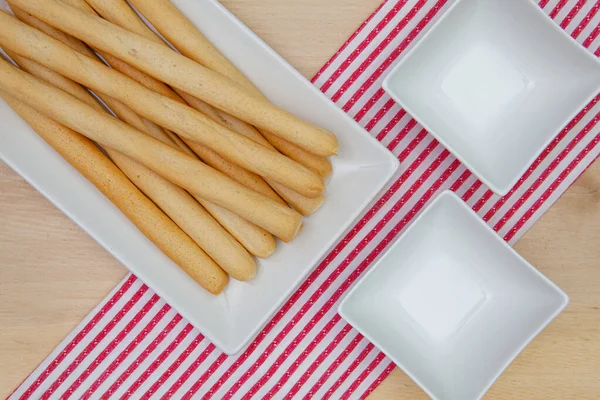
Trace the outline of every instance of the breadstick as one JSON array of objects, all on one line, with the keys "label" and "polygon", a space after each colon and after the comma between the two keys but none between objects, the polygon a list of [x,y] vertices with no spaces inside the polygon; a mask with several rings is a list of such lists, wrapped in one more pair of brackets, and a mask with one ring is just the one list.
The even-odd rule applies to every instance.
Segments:
[{"label": "breadstick", "polygon": [[291,209],[249,189],[191,157],[155,139],[108,115],[99,112],[90,106],[52,86],[47,85],[28,74],[13,67],[3,60],[0,64],[0,89],[63,124],[84,134],[94,141],[113,149],[143,164],[165,178],[191,192],[225,208],[258,225],[285,241],[292,240],[301,225],[301,215]]},{"label": "breadstick", "polygon": [[[275,250],[276,244],[272,234],[261,228],[249,222],[235,214],[196,195],[195,199],[240,243],[252,254],[260,258],[268,258]],[[175,148],[179,149],[188,155],[196,159],[197,155],[177,136],[169,137],[164,130],[160,129],[157,130],[153,129],[145,131],[151,136]]]},{"label": "breadstick", "polygon": [[[233,179],[246,186],[275,200],[284,204],[283,200],[274,192],[260,176],[246,170],[224,159],[217,153],[201,145],[191,142],[188,144],[202,159],[206,163],[224,173]],[[83,43],[76,39],[72,37],[64,44],[70,44],[73,49],[90,57],[95,57],[94,53]],[[113,108],[112,103],[120,110],[123,110],[123,103],[116,104],[112,101],[108,100],[111,104],[108,104],[117,114],[123,120],[118,111]],[[139,130],[146,133],[146,126],[132,123],[131,121],[125,120],[125,121]],[[175,98],[179,99],[179,97],[163,84],[161,83],[168,92],[172,93]],[[78,4],[80,1],[72,0],[63,0],[73,4]],[[17,7],[13,7],[18,10],[16,14],[22,15],[24,12]],[[157,91],[155,86],[150,83],[150,89]],[[83,3],[82,7],[89,7],[85,1],[81,0]],[[100,95],[103,101],[107,102],[104,97]],[[95,12],[90,7],[88,11]],[[35,18],[30,16],[28,20]],[[153,130],[157,127],[151,127]],[[62,35],[58,35],[59,39],[63,34]],[[35,24],[40,26],[40,23]],[[142,122],[140,118],[137,119]]]},{"label": "breadstick", "polygon": [[[275,250],[276,243],[272,235],[263,229],[251,223],[231,212],[199,197],[195,196],[196,200],[200,202],[214,218],[252,254],[261,258],[265,258],[271,255]],[[24,22],[34,27],[77,50],[81,50],[82,54],[90,55],[95,57],[92,51],[84,44],[77,39],[58,30],[17,8],[13,6],[12,9],[16,16]],[[157,138],[161,135],[165,133],[183,150],[187,150],[191,152],[187,147],[177,136],[159,127],[147,119],[142,119],[147,128],[147,132],[153,132],[151,135]],[[170,141],[164,141],[166,144]],[[190,155],[195,156],[192,152]]]},{"label": "breadstick", "polygon": [[[217,153],[201,145],[191,142],[187,144],[208,164],[224,173],[240,183],[279,202],[283,202],[279,196],[257,175],[246,170],[224,159]],[[36,27],[44,32],[68,45],[73,49],[89,57],[95,57],[94,53],[83,43],[69,35],[62,33],[54,35],[56,29],[35,18],[28,15],[17,7],[13,7],[16,17],[25,23],[32,21]],[[160,94],[168,93],[170,97],[175,99],[183,103],[181,99],[165,85],[161,82],[156,81],[156,86],[151,80],[141,79],[136,79],[136,74],[131,71],[135,70],[119,60],[117,61],[126,65],[130,68],[114,68],[126,74],[146,87]],[[87,4],[84,0],[62,0],[73,5],[78,5],[81,9],[89,8],[89,12],[95,12]],[[111,59],[109,55],[102,54],[106,59]],[[62,36],[68,36],[68,39],[63,40]],[[139,126],[133,125],[136,128],[143,131]],[[112,64],[110,60],[108,64]],[[34,19],[38,21],[33,22]]]},{"label": "breadstick", "polygon": [[217,295],[226,287],[228,280],[227,276],[203,250],[188,236],[131,183],[127,177],[87,138],[45,116],[22,102],[1,92],[1,97],[52,147],[68,162],[93,184],[149,239],[166,255],[182,268],[185,272],[209,292]]},{"label": "breadstick", "polygon": [[[216,110],[200,100],[188,94],[182,93],[183,99],[195,109],[202,112],[213,120],[235,132],[239,133],[260,144],[275,151],[276,149],[252,126],[242,121],[223,112]],[[297,211],[306,216],[311,214],[321,207],[325,199],[323,195],[311,198],[303,196],[283,185],[266,177],[266,182],[284,199]]]},{"label": "breadstick", "polygon": [[[324,195],[311,198],[304,196],[289,188],[285,185],[265,177],[264,181],[258,177],[218,156],[215,152],[188,140],[184,140],[196,153],[210,165],[241,183],[276,200],[281,201],[280,196],[295,209],[304,215],[309,215],[316,211],[324,202]],[[277,151],[254,127],[240,120],[214,108],[191,95],[181,92],[177,93],[193,108],[225,127],[271,149]],[[274,194],[273,189],[278,195]]]},{"label": "breadstick", "polygon": [[248,171],[241,167],[224,159],[217,153],[205,147],[190,141],[186,143],[204,162],[228,176],[239,183],[257,192],[262,194],[283,205],[287,205],[265,181],[258,175]]},{"label": "breadstick", "polygon": [[[32,27],[37,29],[60,41],[76,51],[92,58],[96,58],[96,56],[90,48],[78,39],[59,30],[31,15],[22,10],[13,4],[11,4],[11,9],[17,19]],[[131,78],[142,85],[151,89],[160,94],[181,102],[178,96],[163,83],[150,76],[141,72],[135,68],[113,56],[105,52],[99,52],[114,69]],[[75,0],[62,0],[71,4],[76,4]]]},{"label": "breadstick", "polygon": [[85,86],[123,102],[140,115],[160,125],[194,141],[202,143],[231,161],[262,176],[266,176],[284,184],[308,197],[315,197],[321,194],[324,188],[322,180],[313,172],[277,152],[266,148],[222,126],[200,113],[185,105],[147,89],[120,73],[108,67],[99,61],[81,55],[62,43],[24,24],[5,13],[0,12],[0,41],[2,46],[39,63]]},{"label": "breadstick", "polygon": [[[163,45],[168,46],[155,33],[142,22],[134,11],[123,0],[89,0],[88,3],[102,16],[115,24]],[[241,183],[276,200],[280,198],[266,184],[262,179],[242,169],[222,158],[209,149],[190,142],[186,142],[205,162]],[[254,127],[226,113],[219,111],[202,101],[184,92],[177,91],[184,101],[193,108],[201,112],[213,120],[271,149],[276,150]],[[310,215],[323,204],[324,197],[308,198],[303,196],[281,184],[267,178],[269,185],[295,209],[304,215]],[[85,5],[79,4],[85,0],[62,0],[72,5],[77,4],[79,9],[85,9]],[[301,149],[296,147],[297,150],[310,154]],[[320,157],[314,157],[318,159],[326,160]],[[93,12],[90,8],[87,12]]]},{"label": "breadstick", "polygon": [[[235,214],[202,198],[198,196],[194,196],[196,200],[247,250],[252,254],[260,258],[268,258],[275,250],[276,244],[272,234],[261,228],[249,222]],[[146,120],[143,121],[151,127],[144,132],[168,145],[179,149],[194,158],[198,156],[177,136],[169,137],[166,131],[150,122]],[[250,268],[244,269],[246,276],[250,276]],[[239,275],[229,273],[235,278],[239,280],[245,280],[239,277]],[[240,264],[237,268],[241,268],[244,264]]]},{"label": "breadstick", "polygon": [[[177,47],[181,46],[183,54],[212,70],[221,73],[240,84],[262,95],[255,86],[212,45],[177,8],[168,1],[154,1],[136,0],[134,5],[139,5],[142,13],[147,12],[147,17],[161,33],[165,35]],[[96,12],[109,21],[142,36],[160,43],[164,43],[137,15],[123,0],[85,0],[93,7]],[[332,171],[331,165],[327,159],[313,154],[285,140],[267,132],[262,132],[263,136],[267,138],[269,143],[282,153],[317,173],[324,179],[328,177]],[[230,125],[242,127],[243,122],[223,112],[222,118],[233,131],[240,132]],[[297,204],[293,207],[306,209],[315,205],[314,201],[307,200],[303,201],[298,196],[294,196]],[[83,0],[62,0],[72,5]],[[193,104],[186,100],[192,107],[198,110]],[[180,93],[180,97],[186,98]],[[255,129],[247,124],[251,129]]]},{"label": "breadstick", "polygon": [[[108,154],[122,171],[187,234],[222,268],[235,279],[245,281],[251,279],[256,273],[256,262],[241,245],[214,220],[200,204],[187,192],[138,163],[106,147]],[[105,111],[101,105],[95,100],[91,94],[78,84],[32,61],[16,55],[11,52],[6,52],[24,70],[48,83],[57,87],[90,105],[99,111]],[[119,118],[143,131],[145,126],[139,117],[125,106],[105,96],[100,97],[112,109]]]},{"label": "breadstick", "polygon": [[[178,27],[180,32],[184,31],[185,39],[193,41],[197,35],[202,39],[199,44],[203,50],[192,52],[197,54],[202,53],[201,59],[196,58],[195,61],[217,72],[223,73],[220,69],[226,69],[226,76],[262,96],[256,87],[224,57],[195,28],[170,2],[162,3],[150,3],[141,1],[142,7],[152,15],[153,19],[160,14],[161,9],[166,11],[165,18],[169,18],[174,13],[181,18],[182,26]],[[113,23],[156,42],[164,43],[137,15],[123,0],[85,0],[104,18]],[[262,134],[267,137],[270,143],[284,154],[320,175],[323,179],[331,174],[331,165],[327,159],[310,153],[275,135],[266,132]],[[305,210],[309,207],[314,211],[315,200],[303,200],[302,196],[292,193],[292,198],[288,202],[296,202],[299,207]],[[225,120],[238,120],[223,112]],[[70,4],[84,0],[62,0]],[[164,21],[158,21],[161,29],[165,27]],[[188,102],[194,109],[199,109]],[[202,61],[209,60],[208,65]],[[182,93],[178,93],[181,97],[185,98]],[[189,47],[194,49],[194,43]],[[289,193],[284,188],[282,192]]]},{"label": "breadstick", "polygon": [[[178,101],[181,101],[177,95],[164,83],[146,74],[124,62],[111,54],[103,51],[97,51],[113,68],[131,78],[137,82],[163,95]],[[83,0],[60,0],[65,3],[89,14],[96,15],[95,11]],[[73,48],[76,50],[82,52],[77,48]],[[18,15],[14,14],[20,19]]]},{"label": "breadstick", "polygon": [[[272,235],[263,229],[247,221],[235,214],[225,209],[207,201],[197,196],[196,200],[206,208],[219,222],[225,229],[229,232],[252,254],[260,258],[265,258],[270,256],[275,250],[276,244]],[[192,157],[196,158],[196,155],[176,134],[172,141],[179,149]],[[169,141],[163,140],[166,144]]]},{"label": "breadstick", "polygon": [[[208,52],[203,57],[201,64],[214,71],[219,72],[233,81],[237,82],[245,87],[249,90],[256,90],[255,86],[208,41],[202,34],[198,35],[197,29],[186,17],[182,15],[170,1],[152,0],[148,1],[138,0],[130,0],[130,2],[154,27],[159,32],[183,54],[189,58],[194,59],[196,53],[195,48]],[[177,26],[168,26],[173,22],[177,23]],[[104,18],[109,19],[107,15],[100,13]],[[158,18],[160,14],[163,18]]]},{"label": "breadstick", "polygon": [[[25,12],[16,6],[12,4],[11,9],[17,18],[28,25],[35,28],[60,41],[74,50],[87,56],[95,59],[96,55],[88,46],[79,40],[49,25]],[[113,56],[104,52],[99,52],[111,66],[118,71],[131,78],[142,85],[158,93],[183,103],[183,101],[165,84],[147,75],[132,67]],[[95,12],[87,4],[84,0],[61,0],[66,3],[88,12]],[[143,118],[149,129],[156,130],[157,125]],[[168,131],[164,131],[173,139],[175,135]]]},{"label": "breadstick", "polygon": [[284,138],[316,154],[328,156],[336,153],[338,145],[334,135],[279,108],[219,74],[153,41],[132,33],[96,16],[89,15],[82,11],[57,0],[10,0],[17,6],[44,21],[76,37],[101,50],[105,51],[172,86],[189,93],[210,104],[254,125],[267,130]]},{"label": "breadstick", "polygon": [[185,232],[224,270],[232,277],[241,281],[251,280],[256,275],[256,263],[253,257],[187,192],[140,164],[114,151],[109,151],[108,154],[124,173],[145,193]]},{"label": "breadstick", "polygon": [[319,175],[323,179],[325,179],[332,174],[332,166],[328,159],[324,157],[318,156],[299,147],[278,136],[271,134],[264,130],[261,130],[261,134],[280,152],[288,157],[313,171]]},{"label": "breadstick", "polygon": [[[131,8],[122,0],[86,0],[101,16],[122,27],[147,38],[166,45],[154,32],[143,23]],[[274,150],[276,149],[252,126],[226,113],[217,110],[198,99],[184,92],[179,92],[180,96],[191,106],[222,125],[251,139],[258,143]],[[325,197],[308,198],[297,193],[278,183],[268,179],[266,180],[272,188],[293,207],[303,215],[310,215],[322,205]],[[223,166],[208,162],[210,165],[236,179],[235,176],[244,176],[236,173],[228,173],[227,165]],[[325,167],[321,167],[321,174],[326,177],[328,173],[322,174],[329,166],[329,173],[331,170],[330,165],[325,158],[315,157],[316,159],[325,161]],[[64,0],[70,3],[79,2],[85,0]],[[299,148],[294,146],[296,150],[307,154],[311,154]],[[202,149],[198,149],[197,153],[202,157]],[[238,180],[241,184],[246,182]],[[190,142],[190,147],[194,148]]]},{"label": "breadstick", "polygon": [[[274,200],[281,201],[279,197],[257,176],[223,159],[219,155],[207,148],[189,141],[186,143],[210,165],[250,188],[266,195]],[[239,131],[248,137],[266,146],[271,146],[254,128],[226,114],[222,116],[218,111],[190,95],[182,93],[186,102],[212,119],[226,126],[231,126],[233,131]],[[263,258],[271,254],[274,250],[275,242],[266,237],[264,232],[258,232],[250,226],[240,232],[230,232],[247,247],[249,251],[258,256]],[[315,212],[322,204],[325,199],[321,196],[314,198],[308,198],[299,194],[276,182],[270,181],[271,185],[276,191],[280,195],[298,211],[305,216]],[[58,31],[39,20],[26,14],[17,7],[13,7],[13,11],[18,18],[35,26],[85,55],[94,56],[93,52],[77,39]],[[231,225],[231,218],[226,217],[229,223],[225,223],[233,230],[245,227],[243,220]],[[255,135],[243,131],[245,125],[247,130]],[[143,24],[134,12],[134,17]],[[153,36],[155,34],[144,25]],[[75,0],[67,0],[71,3],[75,3]],[[132,9],[125,5],[132,13]],[[247,235],[254,235],[248,238]],[[143,130],[134,125],[138,129]]]},{"label": "breadstick", "polygon": [[[131,27],[134,33],[139,34],[165,46],[167,45],[150,29],[141,21],[137,15],[125,2],[118,0],[90,0],[89,5],[83,0],[63,0],[63,1],[89,13],[97,12],[114,23],[124,28]],[[208,164],[242,184],[277,201],[282,201],[280,197],[257,175],[247,171],[224,159],[213,151],[199,144],[184,140],[190,148]],[[274,149],[253,127],[225,113],[219,111],[198,99],[179,90],[178,93],[186,103],[215,121],[268,147]],[[309,215],[318,209],[322,204],[324,200],[323,196],[312,198],[305,197],[272,180],[267,179],[270,186],[294,208],[304,215]],[[137,81],[157,93],[163,94],[163,88],[147,84],[143,81]],[[243,128],[246,124],[256,135],[252,136],[232,128]],[[232,121],[229,125],[226,121]],[[89,6],[93,6],[94,11]]]},{"label": "breadstick", "polygon": [[162,39],[153,32],[138,16],[124,0],[62,0],[72,5],[73,1],[85,1],[88,5],[94,9],[96,13],[106,20],[122,27],[123,28],[127,28],[131,31],[147,38],[161,44],[164,43]]},{"label": "breadstick", "polygon": [[[225,209],[196,196],[196,200],[201,203],[212,216],[240,243],[252,254],[261,258],[265,258],[269,256],[274,252],[276,244],[272,235],[263,229],[249,222],[235,214]],[[19,19],[43,31],[73,48],[80,50],[94,56],[93,52],[86,46],[77,39],[63,33],[22,11],[15,6],[11,9]],[[143,118],[144,125],[146,123],[147,129],[160,133],[166,133],[163,129]],[[116,108],[114,103],[111,103],[112,109]],[[33,61],[23,59],[32,63]],[[77,87],[83,90],[78,84]],[[153,136],[158,137],[155,133]],[[176,139],[180,139],[174,135]]]},{"label": "breadstick", "polygon": [[104,109],[95,100],[85,88],[75,82],[63,77],[55,72],[34,61],[21,56],[9,50],[4,50],[7,55],[23,70],[45,82],[58,88],[84,101],[102,111]]},{"label": "breadstick", "polygon": [[[261,228],[249,222],[235,214],[198,196],[195,196],[196,200],[234,237],[252,254],[260,258],[268,258],[275,250],[276,244],[272,234]],[[144,131],[149,135],[175,148],[179,149],[190,156],[196,159],[197,155],[176,135],[169,137],[166,133],[168,132],[150,122],[151,129]],[[144,120],[147,124],[150,121]]]},{"label": "breadstick", "polygon": [[[210,43],[208,39],[168,0],[131,0],[132,4],[148,19],[159,32],[187,57],[216,72],[220,73],[241,85],[257,93],[262,95],[246,76],[242,73]],[[325,179],[332,171],[330,162],[325,158],[317,156],[298,147],[293,144],[266,131],[260,132],[282,153],[316,172]],[[121,25],[110,18],[118,18],[117,12],[112,14],[108,2],[115,8],[117,3],[127,6],[123,0],[86,0],[90,3],[95,3],[94,7],[104,18]],[[129,17],[131,26],[137,28],[133,18]],[[121,7],[118,14],[125,13]],[[132,31],[140,34],[136,29]]]}]

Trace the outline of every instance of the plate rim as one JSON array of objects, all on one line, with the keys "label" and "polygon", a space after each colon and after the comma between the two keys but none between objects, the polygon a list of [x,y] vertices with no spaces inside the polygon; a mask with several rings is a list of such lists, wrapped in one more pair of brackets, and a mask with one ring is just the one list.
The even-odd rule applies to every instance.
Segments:
[{"label": "plate rim", "polygon": [[[345,221],[314,256],[315,261],[289,286],[279,300],[271,304],[268,312],[262,313],[261,317],[256,319],[257,323],[253,329],[248,331],[243,340],[229,340],[226,336],[217,334],[188,311],[189,307],[174,299],[169,290],[164,290],[163,286],[155,284],[156,279],[139,267],[140,262],[135,262],[128,253],[115,249],[106,239],[106,233],[92,222],[82,218],[82,211],[73,209],[62,197],[59,188],[45,187],[36,176],[38,172],[18,162],[18,158],[0,150],[0,159],[92,238],[97,243],[108,252],[132,274],[155,292],[168,304],[226,355],[234,355],[238,353],[253,340],[313,271],[347,229],[355,223],[357,218],[377,196],[399,168],[400,164],[398,158],[333,102],[253,32],[240,20],[216,0],[210,0],[206,4],[216,6],[228,20],[240,26],[249,37],[285,68],[287,73],[292,73],[295,78],[301,79],[305,89],[310,91],[312,96],[319,96],[331,105],[331,112],[343,117],[342,122],[347,125],[354,124],[352,137],[359,134],[369,139],[369,143],[381,153],[381,159],[369,166],[378,177],[379,183],[368,193],[364,197],[360,206],[350,213]],[[138,235],[152,246],[157,247],[131,223],[117,207],[113,204],[92,184],[78,171],[65,160],[11,109],[6,106],[34,135],[33,140],[38,140],[52,158],[58,157],[60,163],[75,176],[79,177],[88,188],[84,192],[106,203],[115,211],[114,215],[132,225]],[[144,253],[149,253],[144,249]]]}]

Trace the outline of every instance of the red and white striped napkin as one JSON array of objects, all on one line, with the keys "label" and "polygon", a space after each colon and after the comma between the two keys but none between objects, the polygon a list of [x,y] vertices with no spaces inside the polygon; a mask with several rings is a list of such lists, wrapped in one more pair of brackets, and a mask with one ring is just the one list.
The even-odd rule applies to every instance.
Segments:
[{"label": "red and white striped napkin", "polygon": [[[456,192],[507,241],[514,243],[600,154],[600,93],[558,135],[507,196],[500,198],[494,195],[379,88],[383,77],[414,42],[444,13],[454,0],[390,0],[381,5],[321,70],[312,82],[398,156],[402,163],[400,170],[381,195],[343,236],[316,269],[246,350],[238,357],[229,357],[222,353],[147,287],[131,274],[101,303],[13,393],[11,399],[46,398],[135,398],[290,399],[365,398],[395,367],[385,356],[341,319],[336,310],[339,301],[353,283],[403,231],[419,211],[441,190],[450,189]],[[600,0],[543,0],[538,3],[563,29],[596,56],[600,56]]]}]

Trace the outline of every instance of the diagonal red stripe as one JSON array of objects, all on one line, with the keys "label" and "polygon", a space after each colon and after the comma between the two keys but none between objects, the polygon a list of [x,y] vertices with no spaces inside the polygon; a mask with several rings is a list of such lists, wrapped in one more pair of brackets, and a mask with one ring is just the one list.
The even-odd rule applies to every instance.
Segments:
[{"label": "diagonal red stripe", "polygon": [[566,4],[568,0],[560,0],[554,8],[549,14],[550,18],[555,19],[557,15],[562,9]]},{"label": "diagonal red stripe", "polygon": [[[332,101],[337,102],[348,89],[387,47],[406,27],[420,10],[424,6],[426,5],[426,0],[419,0],[415,5],[393,29],[384,40],[380,42],[378,46],[372,51],[350,75],[337,91],[331,96]],[[410,42],[409,36],[403,42],[402,46],[406,47]],[[382,67],[378,70],[382,73],[385,67]],[[345,111],[347,111],[346,107],[343,107]]]},{"label": "diagonal red stripe", "polygon": [[395,4],[395,5],[357,47],[355,51],[352,52],[347,59],[345,59],[339,67],[321,87],[321,91],[326,92],[329,88],[339,77],[377,36],[399,12],[403,8],[407,1],[408,0],[401,0]]},{"label": "diagonal red stripe", "polygon": [[548,4],[549,0],[542,0],[538,3],[539,7],[543,8]]},{"label": "diagonal red stripe", "polygon": [[504,237],[505,241],[510,241],[513,237],[532,216],[545,202],[548,198],[567,177],[571,172],[581,161],[585,156],[597,146],[600,141],[600,132],[594,138],[569,164],[561,173],[558,177],[543,194],[519,220]]},{"label": "diagonal red stripe", "polygon": [[594,29],[582,44],[587,49],[598,36],[600,33],[600,24],[599,23]]},{"label": "diagonal red stripe", "polygon": [[575,39],[577,39],[581,32],[587,27],[589,23],[594,17],[597,13],[600,8],[600,2],[596,2],[593,7],[589,10],[585,17],[581,20],[579,24],[576,28],[572,33],[571,36]]},{"label": "diagonal red stripe", "polygon": [[87,335],[101,320],[123,296],[131,287],[137,279],[134,275],[130,275],[115,294],[111,297],[93,317],[78,333],[53,360],[20,397],[21,400],[28,399],[39,387],[45,380],[70,354],[77,345],[82,342]]},{"label": "diagonal red stripe", "polygon": [[392,99],[388,99],[388,101],[381,107],[373,118],[365,125],[365,129],[368,131],[372,131],[371,130],[381,119],[395,104],[394,100]]},{"label": "diagonal red stripe", "polygon": [[598,95],[579,112],[556,137],[546,148],[522,176],[516,184],[511,189],[508,194],[496,201],[496,202],[489,211],[485,214],[483,218],[487,223],[495,214],[513,195],[523,184],[537,169],[539,166],[564,138],[587,114],[600,100],[600,95]]},{"label": "diagonal red stripe", "polygon": [[[157,314],[136,337],[102,373],[87,390],[81,400],[89,399],[93,394],[125,360],[130,355],[135,351],[137,347],[146,337],[152,330],[158,322]],[[141,354],[145,354],[149,348],[155,348],[157,344],[157,340],[165,337],[176,325],[183,318],[178,314],[176,314],[169,323],[157,336],[153,341]],[[165,311],[170,311],[170,307],[167,304],[168,309]]]},{"label": "diagonal red stripe", "polygon": [[388,123],[381,131],[377,136],[378,141],[382,141],[392,129],[394,129],[401,119],[406,115],[406,111],[404,109],[400,109]]},{"label": "diagonal red stripe", "polygon": [[380,5],[361,25],[350,37],[342,46],[326,63],[317,73],[311,80],[313,84],[328,68],[347,47],[351,43],[352,43],[357,36],[361,33],[369,22],[380,12],[382,8],[389,0],[386,0],[380,4]]},{"label": "diagonal red stripe", "polygon": [[[405,227],[412,218],[437,191],[440,187],[460,165],[459,160],[454,160],[448,168],[434,183],[427,191],[420,200],[404,217],[396,227],[399,231]],[[251,396],[267,381],[278,368],[278,367],[298,345],[300,341],[304,340],[306,335],[303,331],[288,345],[284,351],[272,365],[268,371],[260,378],[254,386],[247,394]],[[295,360],[294,364],[288,370],[285,375],[291,375],[305,359],[308,354],[314,349],[333,328],[337,322],[339,316],[336,314],[323,329],[310,343],[307,349]],[[319,320],[314,321],[310,321],[306,329],[310,330]],[[283,377],[276,385],[282,386],[285,382]],[[326,310],[320,310],[318,315],[324,315]]]},{"label": "diagonal red stripe", "polygon": [[208,369],[207,369],[182,398],[184,400],[188,400],[192,399],[195,394],[208,379],[216,370],[221,363],[227,358],[226,354],[222,353]]},{"label": "diagonal red stripe", "polygon": [[[391,65],[406,49],[437,14],[441,8],[445,5],[447,0],[439,0],[434,6],[424,17],[402,42],[400,46],[396,47],[390,55],[380,66],[363,84],[351,97],[344,105],[342,108],[344,111],[348,112],[364,94],[382,75]],[[332,98],[336,102],[341,96],[350,86],[353,81],[357,79],[362,72],[361,70],[357,70],[355,76],[348,80],[348,84],[344,86],[338,91],[339,95]]]},{"label": "diagonal red stripe", "polygon": [[178,379],[161,398],[163,400],[172,398],[173,396],[187,380],[196,370],[204,361],[216,348],[211,342],[199,356]]},{"label": "diagonal red stripe", "polygon": [[458,191],[458,190],[472,174],[469,170],[465,169],[464,171],[457,180],[453,183],[449,189],[450,190],[454,192]]},{"label": "diagonal red stripe", "polygon": [[[170,325],[160,333],[147,348],[142,351],[138,356],[127,368],[113,383],[104,393],[100,398],[108,398],[114,394],[118,389],[131,375],[144,360],[152,353],[171,331],[173,329]],[[169,344],[169,346],[174,346],[178,345],[180,340],[178,335],[174,341]],[[176,324],[183,318],[178,314],[172,321]]]},{"label": "diagonal red stripe", "polygon": [[396,367],[396,365],[392,362],[390,362],[385,369],[370,386],[360,397],[359,400],[363,400],[367,398],[378,385],[386,378],[387,378]]},{"label": "diagonal red stripe", "polygon": [[[353,361],[350,365],[343,373],[338,379],[327,391],[322,398],[324,400],[328,400],[348,377],[368,355],[374,348],[374,345],[369,342],[368,343],[360,354]],[[363,338],[361,334],[357,334],[357,337]]]},{"label": "diagonal red stripe", "polygon": [[484,194],[475,204],[472,209],[476,212],[479,212],[480,210],[487,201],[493,196],[493,192],[491,190],[487,190]]},{"label": "diagonal red stripe", "polygon": [[[416,120],[412,119],[412,120],[407,123],[407,124],[391,142],[389,143],[387,147],[390,151],[394,151],[396,147],[402,139],[404,139],[408,134],[417,124]],[[424,135],[426,132],[423,128],[422,131]]]},{"label": "diagonal red stripe", "polygon": [[477,180],[477,181],[473,183],[471,187],[463,194],[462,199],[463,201],[468,202],[469,200],[476,191],[480,188],[482,184],[481,181]]},{"label": "diagonal red stripe", "polygon": [[[61,397],[64,399],[68,399],[81,385],[89,376],[114,350],[125,338],[131,331],[154,306],[160,299],[158,295],[153,294],[149,300],[115,337],[100,353],[77,378],[63,394]],[[170,307],[165,305],[162,308],[151,322],[153,327],[166,313]]]},{"label": "diagonal red stripe", "polygon": [[376,103],[385,93],[383,90],[379,90],[375,92],[375,93],[363,106],[356,114],[354,117],[355,121],[360,122],[360,121],[364,116]]},{"label": "diagonal red stripe", "polygon": [[209,343],[205,349],[169,389],[161,398],[163,400],[172,398],[173,396],[187,380],[216,348],[213,343]]},{"label": "diagonal red stripe", "polygon": [[[387,223],[390,219],[384,217],[378,224],[360,243],[356,248],[334,271],[330,276],[313,295],[310,300],[303,305],[301,309],[270,344],[257,360],[233,386],[224,398],[225,399],[229,398],[236,393],[246,380],[255,373],[259,367],[274,350],[275,348],[292,329],[298,321],[342,272],[347,268],[350,263],[366,246]],[[433,163],[412,187],[389,213],[390,217],[396,213],[401,207],[424,182],[446,157],[448,154],[445,150]],[[333,303],[341,294],[341,287],[331,299],[325,305],[330,307]],[[431,151],[436,147],[437,143],[432,142],[427,150]],[[311,325],[318,320],[314,318],[308,323]],[[317,313],[315,317],[320,319],[322,314]]]},{"label": "diagonal red stripe", "polygon": [[[299,366],[306,358],[335,326],[340,321],[340,317],[336,313],[325,326],[315,337],[289,368],[286,371],[282,377],[271,389],[267,395],[263,397],[263,400],[271,397],[285,384],[292,374],[296,371]],[[294,343],[287,348],[278,358],[268,371],[258,379],[251,389],[244,395],[243,399],[251,399],[254,394],[267,382],[276,370],[276,366],[284,362],[295,349],[298,343]],[[290,352],[286,351],[291,347]]]},{"label": "diagonal red stripe", "polygon": [[[307,383],[319,366],[321,366],[333,351],[352,329],[352,327],[348,324],[345,325],[323,351],[322,351],[314,362],[310,364],[304,373],[286,394],[284,400],[289,400],[293,398],[301,388],[301,387]],[[279,381],[266,396],[268,400],[274,396],[281,387]],[[333,318],[336,322],[340,320],[339,314],[336,314]],[[290,371],[290,377],[293,372],[294,371]]]},{"label": "diagonal red stripe", "polygon": [[588,0],[578,0],[577,2],[565,17],[561,23],[560,22],[560,26],[564,31],[569,24],[576,15],[585,4]]},{"label": "diagonal red stripe", "polygon": [[[182,351],[176,359],[159,378],[153,384],[148,390],[139,400],[149,399],[153,396],[164,383],[165,381],[169,379],[172,375],[198,346],[205,338],[201,335],[196,335],[190,344],[186,348],[184,351]],[[181,333],[183,339],[191,329],[191,325],[188,324],[189,330]],[[167,356],[173,351],[170,350],[166,352]]]},{"label": "diagonal red stripe", "polygon": [[85,347],[79,355],[77,356],[44,393],[41,397],[41,399],[48,399],[61,385],[68,377],[83,361],[111,331],[118,322],[120,322],[131,309],[148,290],[147,286],[143,285],[131,298],[113,318],[112,320],[107,323],[103,330],[98,333]]},{"label": "diagonal red stripe", "polygon": [[356,335],[353,339],[340,354],[336,359],[327,369],[309,391],[303,398],[303,400],[311,400],[313,397],[337,369],[341,364],[358,345],[362,339],[362,336]]},{"label": "diagonal red stripe", "polygon": [[367,376],[371,374],[376,367],[385,359],[385,355],[380,352],[371,362],[363,372],[359,376],[348,388],[342,395],[341,398],[342,400],[346,400],[350,398],[350,397],[362,383],[366,378]]},{"label": "diagonal red stripe", "polygon": [[494,226],[494,231],[499,231],[517,211],[531,196],[542,184],[560,163],[561,161],[567,157],[570,152],[589,132],[598,122],[600,119],[600,111],[586,125],[548,166],[528,189],[503,216]]}]

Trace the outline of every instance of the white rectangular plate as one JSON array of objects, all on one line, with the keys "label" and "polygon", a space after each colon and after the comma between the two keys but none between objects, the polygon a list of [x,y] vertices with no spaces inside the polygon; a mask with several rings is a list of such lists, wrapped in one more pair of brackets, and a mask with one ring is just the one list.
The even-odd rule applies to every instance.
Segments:
[{"label": "white rectangular plate", "polygon": [[340,143],[339,155],[332,160],[334,171],[327,184],[326,201],[320,210],[305,220],[305,228],[291,244],[279,243],[277,252],[270,259],[260,261],[258,274],[251,283],[243,283],[232,280],[224,293],[218,297],[208,294],[144,237],[99,191],[68,164],[4,103],[0,100],[0,157],[133,272],[224,352],[228,354],[236,354],[254,337],[312,270],[328,249],[374,197],[398,168],[398,160],[222,6],[215,0],[175,0],[177,7],[238,67],[277,105],[336,133]]}]

